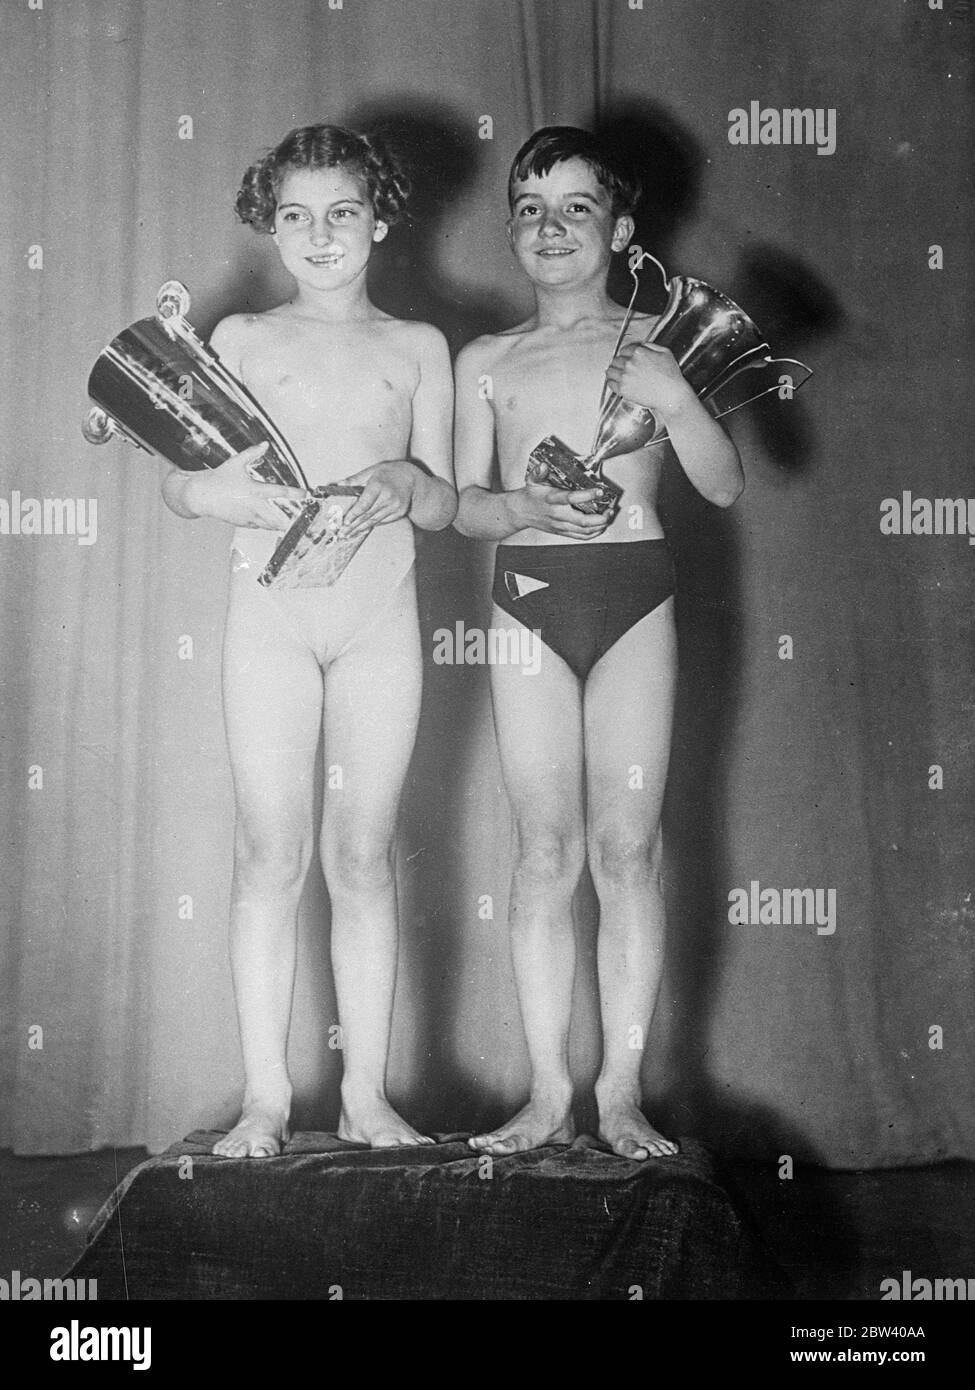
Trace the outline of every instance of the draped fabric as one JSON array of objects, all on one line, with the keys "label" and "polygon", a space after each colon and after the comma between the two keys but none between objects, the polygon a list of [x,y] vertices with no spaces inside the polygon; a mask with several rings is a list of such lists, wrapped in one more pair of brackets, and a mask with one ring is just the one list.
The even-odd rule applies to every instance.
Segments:
[{"label": "draped fabric", "polygon": [[[971,486],[971,25],[961,7],[889,0],[788,4],[757,0],[273,0],[11,0],[3,6],[2,395],[0,756],[3,768],[0,1029],[0,1144],[28,1154],[143,1143],[158,1151],[180,1134],[233,1121],[241,1076],[225,940],[234,810],[218,690],[230,533],[218,522],[177,520],[160,501],[161,464],[116,442],[97,450],[80,438],[87,373],[100,347],[123,326],[151,312],[158,285],[175,275],[191,288],[191,321],[204,333],[228,311],[268,307],[288,289],[269,243],[233,221],[232,198],[245,165],[294,125],[323,119],[386,129],[414,164],[414,220],[377,250],[373,293],[384,309],[436,322],[454,346],[523,315],[530,301],[503,239],[504,185],[511,154],[539,123],[596,124],[635,155],[648,187],[636,237],[673,271],[698,274],[744,302],[780,353],[805,358],[817,374],[793,401],[771,399],[733,418],[749,486],[735,509],[719,514],[668,471],[663,508],[679,571],[680,692],[665,819],[669,962],[646,1064],[646,1097],[661,1120],[729,1150],[869,1167],[975,1155],[971,993],[973,905],[972,623],[975,553],[963,534],[883,534],[884,499],[967,499]],[[432,633],[486,614],[486,549],[451,533],[421,539],[418,565],[426,667],[425,707],[402,814],[399,855],[403,939],[390,1070],[391,1093],[413,1121],[443,1131],[493,1123],[520,1101],[528,1074],[504,926],[511,841],[483,668],[435,665]],[[291,1052],[302,1128],[334,1128],[341,1053],[332,1050],[327,898],[316,868],[304,896]],[[572,1049],[583,1125],[593,1123],[586,1089],[598,1067],[592,890],[585,882],[576,899],[580,960]],[[731,143],[729,112],[750,106],[835,112],[836,146]],[[25,499],[82,499],[97,534],[12,534]],[[775,925],[771,889],[818,892],[823,921]],[[660,303],[651,268],[642,297]],[[754,894],[767,920],[746,921]]]},{"label": "draped fabric", "polygon": [[[607,1300],[640,1293],[643,1299],[767,1299],[784,1296],[790,1285],[736,1211],[716,1177],[712,1160],[694,1139],[685,1140],[673,1162],[653,1164],[621,1160],[581,1135],[570,1148],[548,1147],[495,1160],[490,1181],[482,1180],[485,1158],[472,1152],[462,1136],[407,1150],[363,1150],[324,1134],[295,1134],[273,1165],[213,1156],[218,1132],[196,1132],[130,1172],[98,1213],[71,1277],[96,1287],[101,1300],[349,1299],[364,1300]],[[192,1162],[193,1182],[178,1180]]]}]

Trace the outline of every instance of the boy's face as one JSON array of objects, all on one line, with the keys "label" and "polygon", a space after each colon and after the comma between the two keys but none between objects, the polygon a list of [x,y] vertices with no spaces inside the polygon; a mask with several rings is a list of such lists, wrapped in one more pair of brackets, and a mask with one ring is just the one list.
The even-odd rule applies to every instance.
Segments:
[{"label": "boy's face", "polygon": [[388,231],[387,224],[376,219],[364,180],[342,167],[324,169],[297,169],[286,172],[279,189],[274,221],[273,237],[285,266],[299,283],[317,290],[336,289],[348,284],[363,273],[374,242],[382,240]]},{"label": "boy's face", "polygon": [[628,215],[613,217],[610,196],[584,159],[573,158],[554,165],[545,176],[532,175],[511,185],[512,212],[506,227],[515,256],[530,279],[540,285],[573,285],[606,275],[612,252],[622,250],[631,238],[635,224]]}]

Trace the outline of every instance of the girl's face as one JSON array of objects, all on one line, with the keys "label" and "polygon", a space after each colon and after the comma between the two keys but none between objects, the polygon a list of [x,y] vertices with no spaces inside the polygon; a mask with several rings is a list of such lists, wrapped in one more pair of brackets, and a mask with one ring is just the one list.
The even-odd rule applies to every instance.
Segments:
[{"label": "girl's face", "polygon": [[285,266],[300,284],[316,290],[326,290],[344,287],[363,275],[374,243],[384,239],[388,230],[387,224],[376,219],[365,183],[360,177],[341,166],[324,169],[296,169],[287,171],[280,185],[274,219],[273,237]]}]

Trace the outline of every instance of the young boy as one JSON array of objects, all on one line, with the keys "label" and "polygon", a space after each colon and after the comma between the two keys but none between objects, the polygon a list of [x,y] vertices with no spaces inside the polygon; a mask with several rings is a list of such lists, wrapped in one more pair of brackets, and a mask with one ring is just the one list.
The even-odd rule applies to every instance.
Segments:
[{"label": "young boy", "polygon": [[215,516],[234,525],[223,678],[225,716],[237,805],[230,948],[246,1086],[240,1121],[213,1151],[229,1157],[275,1156],[287,1140],[292,1089],[285,1061],[295,967],[297,908],[312,852],[314,759],[323,726],[325,767],[341,769],[341,787],[326,776],[320,851],[332,908],[332,956],[344,1055],[340,1138],[379,1147],[428,1142],[389,1105],[384,1088],[399,939],[393,856],[397,809],[417,726],[421,681],[412,524],[435,531],[450,524],[457,508],[450,463],[451,373],[445,340],[431,325],[395,320],[371,304],[365,283],[368,257],[406,205],[406,180],[378,141],[323,124],[297,129],[246,174],[236,202],[241,220],[270,235],[296,286],[290,299],[268,312],[226,317],[213,333],[212,347],[259,401],[295,451],[311,486],[343,480],[364,488],[342,517],[344,534],[367,537],[333,586],[275,591],[256,582],[288,522],[273,500],[301,498],[302,492],[253,480],[249,472],[262,449],[249,449],[210,473],[171,472],[163,483],[164,498],[178,516]]},{"label": "young boy", "polygon": [[[498,541],[491,625],[510,628],[512,620],[541,633],[542,670],[527,680],[516,665],[492,665],[490,674],[497,738],[516,834],[509,920],[514,969],[531,1068],[530,1100],[508,1124],[469,1140],[473,1148],[499,1155],[573,1139],[568,1041],[575,958],[571,903],[586,860],[601,904],[597,957],[604,1060],[595,1086],[600,1136],[619,1155],[638,1160],[677,1152],[641,1113],[640,1068],[661,977],[663,950],[660,817],[669,752],[676,669],[672,564],[655,506],[664,450],[640,451],[612,459],[605,471],[624,491],[616,512],[591,513],[575,507],[597,498],[596,488],[573,493],[525,480],[529,453],[553,432],[582,457],[591,449],[605,381],[627,399],[651,408],[667,428],[675,455],[698,492],[719,506],[731,505],[744,486],[737,450],[689,388],[669,350],[643,343],[654,322],[638,314],[622,350],[612,355],[625,315],[606,290],[611,256],[629,244],[640,187],[593,135],[575,128],[551,127],[536,132],[515,156],[509,183],[508,240],[535,293],[535,313],[514,329],[472,342],[458,358],[455,451],[460,501],[456,525],[465,535]],[[499,457],[501,493],[490,490],[494,446]]]}]

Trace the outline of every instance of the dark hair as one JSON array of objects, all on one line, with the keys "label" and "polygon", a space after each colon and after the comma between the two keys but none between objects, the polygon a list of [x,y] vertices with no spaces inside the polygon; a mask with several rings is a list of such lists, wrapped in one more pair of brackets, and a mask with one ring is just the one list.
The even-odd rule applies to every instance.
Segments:
[{"label": "dark hair", "polygon": [[591,132],[579,128],[566,126],[550,126],[539,129],[524,143],[515,156],[509,176],[509,204],[513,184],[530,176],[543,177],[557,164],[577,157],[588,164],[597,181],[610,195],[613,216],[632,213],[642,193],[638,177],[627,161]]},{"label": "dark hair", "polygon": [[396,222],[404,212],[409,194],[409,179],[380,139],[359,134],[337,126],[321,124],[295,128],[275,147],[246,170],[235,201],[236,212],[241,221],[262,232],[271,232],[280,188],[286,174],[293,170],[343,168],[363,179],[366,185],[375,216],[388,224]]}]

